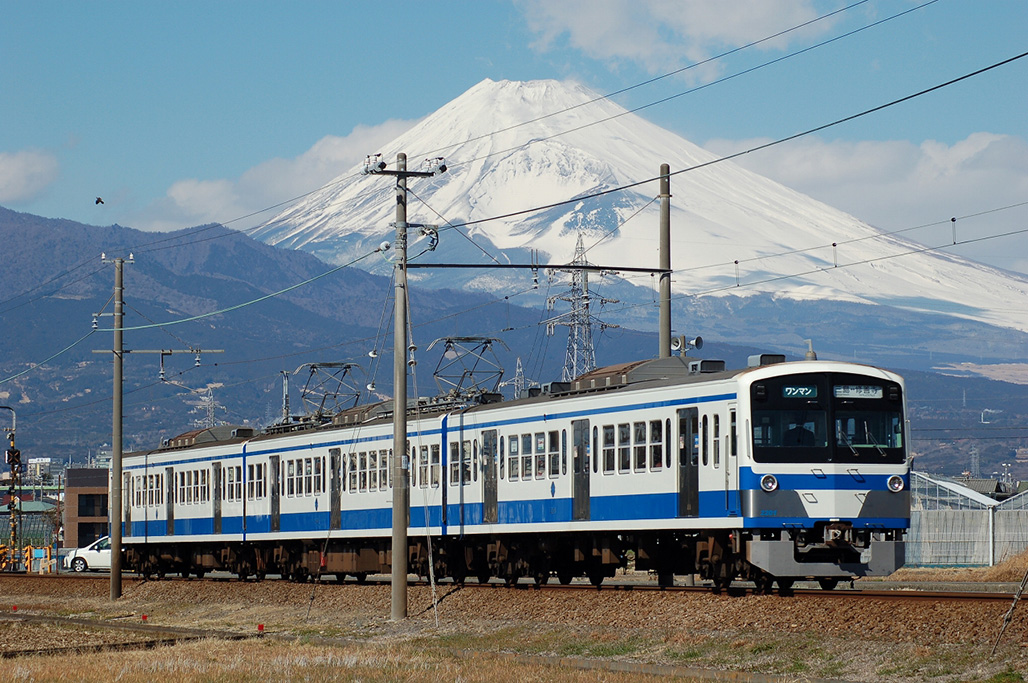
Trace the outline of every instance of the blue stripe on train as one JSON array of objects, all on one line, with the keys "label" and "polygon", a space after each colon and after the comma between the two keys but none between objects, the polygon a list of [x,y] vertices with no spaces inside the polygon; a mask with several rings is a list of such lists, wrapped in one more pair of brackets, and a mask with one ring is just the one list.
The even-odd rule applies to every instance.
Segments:
[{"label": "blue stripe on train", "polygon": [[[626,522],[663,519],[678,520],[678,495],[674,493],[590,497],[589,522]],[[572,522],[573,502],[571,498],[546,499],[500,502],[497,507],[497,523],[501,525],[555,523]],[[392,508],[371,509],[341,512],[341,531],[364,530],[379,530],[386,534],[391,528]],[[330,530],[330,512],[316,512],[281,514],[279,530],[283,533],[299,533]],[[447,505],[447,524],[452,533],[460,533],[459,526],[474,527],[482,524],[484,506],[480,503],[468,503],[463,506],[463,518],[460,504]],[[701,492],[699,499],[700,517],[694,519],[720,519],[732,517],[726,509],[724,491]],[[771,518],[750,517],[741,520],[743,528],[811,528],[816,520],[809,518]],[[428,526],[441,527],[441,507],[415,505],[410,508],[410,528],[415,531],[425,528],[427,512]],[[133,537],[165,537],[167,526],[164,520],[132,521],[125,535]],[[213,521],[209,518],[175,520],[175,536],[213,534]],[[850,520],[859,528],[907,528],[907,519],[880,518],[860,518]],[[248,516],[245,534],[271,533],[271,520],[269,515]],[[244,534],[241,516],[224,516],[221,522],[221,534]],[[738,510],[738,492],[732,491],[729,503]]]}]

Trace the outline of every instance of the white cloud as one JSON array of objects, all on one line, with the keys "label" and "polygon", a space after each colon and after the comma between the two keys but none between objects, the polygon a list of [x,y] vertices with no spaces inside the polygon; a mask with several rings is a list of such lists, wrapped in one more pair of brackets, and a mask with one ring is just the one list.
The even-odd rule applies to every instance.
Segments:
[{"label": "white cloud", "polygon": [[24,150],[11,153],[0,151],[0,202],[7,204],[16,204],[31,200],[43,192],[58,176],[59,164],[55,156],[47,152],[36,150]]},{"label": "white cloud", "polygon": [[[918,145],[907,141],[830,141],[809,137],[739,157],[736,163],[855,216],[888,233],[936,222],[936,226],[902,234],[932,247],[952,243],[953,226],[948,219],[957,216],[956,239],[961,242],[1028,228],[1028,205],[978,216],[971,215],[1028,201],[1028,141],[1016,136],[979,132],[952,144],[929,140]],[[1028,272],[1028,240],[1022,235],[983,240],[947,250],[1007,269]],[[758,140],[711,140],[703,146],[721,156],[769,142]]]},{"label": "white cloud", "polygon": [[[814,19],[818,14],[810,0],[738,0],[719,2],[705,0],[520,0],[520,5],[529,29],[540,37],[532,47],[547,52],[566,34],[568,45],[592,58],[610,60],[631,60],[653,73],[672,70],[692,62],[701,61],[726,48],[748,43]],[[782,48],[787,41],[801,35],[807,36],[827,30],[833,23],[828,19],[762,46]]]},{"label": "white cloud", "polygon": [[[325,136],[304,153],[292,159],[274,158],[248,169],[238,179],[183,179],[176,182],[168,189],[166,196],[132,218],[132,225],[151,230],[172,230],[207,223],[221,222],[237,229],[250,227],[278,212],[265,210],[317,189],[361,162],[370,151],[374,151],[410,128],[414,122],[391,120],[376,126],[356,126],[348,136]],[[263,212],[250,218],[242,218],[258,212]]]}]

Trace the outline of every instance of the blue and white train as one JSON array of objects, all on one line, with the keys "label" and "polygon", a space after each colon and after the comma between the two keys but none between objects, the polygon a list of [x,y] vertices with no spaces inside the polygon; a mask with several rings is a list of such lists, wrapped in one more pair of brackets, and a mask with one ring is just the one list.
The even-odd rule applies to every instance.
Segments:
[{"label": "blue and white train", "polygon": [[[874,367],[831,361],[785,362],[782,356],[759,356],[746,369],[725,371],[723,362],[672,356],[599,369],[570,383],[549,385],[525,399],[460,405],[419,401],[409,405],[408,440],[403,452],[410,489],[408,568],[427,577],[431,561],[436,577],[545,581],[585,576],[598,585],[634,556],[635,568],[654,571],[663,585],[678,575],[698,575],[720,589],[737,579],[753,580],[763,591],[786,590],[796,579],[815,579],[828,589],[844,578],[889,574],[902,565],[910,505],[904,382],[900,376]],[[217,427],[169,439],[160,449],[127,455],[123,462],[123,540],[126,568],[148,575],[198,575],[217,570],[258,578],[271,574],[301,580],[312,576],[357,577],[391,571],[393,404],[387,402],[344,410],[327,423],[304,429],[288,426],[258,434],[242,428]]]}]

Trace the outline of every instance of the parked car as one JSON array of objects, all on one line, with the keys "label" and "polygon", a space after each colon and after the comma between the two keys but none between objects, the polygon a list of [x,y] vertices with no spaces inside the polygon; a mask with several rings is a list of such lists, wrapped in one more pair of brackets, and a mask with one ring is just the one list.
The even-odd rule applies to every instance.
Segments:
[{"label": "parked car", "polygon": [[104,536],[86,547],[72,550],[64,559],[63,564],[64,568],[77,572],[81,572],[111,569],[111,542],[109,536]]}]

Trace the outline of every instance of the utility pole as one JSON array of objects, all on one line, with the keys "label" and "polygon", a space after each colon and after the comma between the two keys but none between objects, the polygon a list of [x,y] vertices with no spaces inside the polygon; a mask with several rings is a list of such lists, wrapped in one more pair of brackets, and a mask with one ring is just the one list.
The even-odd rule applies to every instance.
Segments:
[{"label": "utility pole", "polygon": [[388,171],[378,155],[367,157],[364,173],[396,176],[396,190],[394,284],[394,302],[393,381],[394,385],[392,487],[391,618],[395,622],[407,618],[407,588],[409,493],[407,442],[407,360],[405,356],[407,345],[407,177],[430,177],[447,170],[440,157],[432,160],[428,171],[408,171],[406,154],[398,153],[396,171]]},{"label": "utility pole", "polygon": [[[11,422],[10,427],[5,427],[9,444],[6,450],[6,462],[10,468],[11,477],[8,489],[8,511],[10,518],[10,532],[9,545],[7,549],[7,565],[11,571],[18,571],[19,536],[20,528],[21,505],[20,501],[22,464],[21,451],[15,447],[16,415],[14,409],[8,406],[0,406],[1,410],[9,410],[11,414]],[[4,563],[0,561],[0,567]]]},{"label": "utility pole", "polygon": [[667,358],[671,356],[671,250],[670,227],[670,165],[665,163],[660,166],[659,194],[660,202],[659,225],[659,261],[661,272],[659,278],[659,347],[658,358]]},{"label": "utility pole", "polygon": [[[131,252],[128,259],[120,258],[107,259],[106,254],[101,254],[102,263],[113,263],[115,267],[115,279],[113,323],[113,390],[112,451],[109,504],[111,556],[110,600],[118,600],[122,594],[122,527],[124,514],[123,505],[123,359],[126,352],[123,346],[124,290],[124,263],[135,263]],[[161,380],[164,381],[163,360],[164,355],[184,352],[171,350],[136,350],[135,353],[161,353]],[[191,349],[187,352],[196,354],[196,366],[200,364],[200,349]],[[92,326],[97,327],[96,315]],[[94,351],[94,353],[107,353],[107,351]],[[209,352],[221,352],[221,350],[210,350]]]}]

